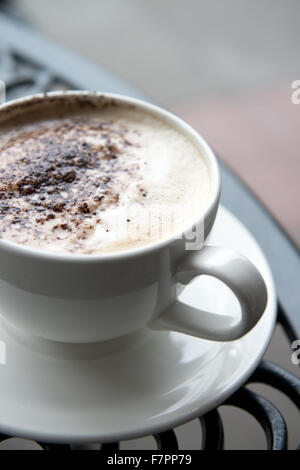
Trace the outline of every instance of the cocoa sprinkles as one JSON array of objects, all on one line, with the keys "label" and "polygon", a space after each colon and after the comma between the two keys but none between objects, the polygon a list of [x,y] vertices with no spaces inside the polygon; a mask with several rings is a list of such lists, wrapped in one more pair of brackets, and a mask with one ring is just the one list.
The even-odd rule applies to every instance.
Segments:
[{"label": "cocoa sprinkles", "polygon": [[[0,150],[1,159],[8,162],[4,168],[0,168],[0,229],[3,233],[16,224],[25,229],[29,237],[47,237],[49,233],[60,229],[66,232],[75,233],[84,240],[87,234],[81,227],[86,218],[95,217],[89,229],[102,222],[97,216],[98,210],[102,211],[112,205],[119,205],[120,178],[122,174],[137,181],[139,168],[135,165],[129,166],[127,156],[134,144],[128,140],[127,129],[110,122],[104,122],[91,118],[73,118],[58,120],[47,126],[37,123],[34,130],[11,137]],[[50,224],[48,229],[42,229],[46,224]]]}]

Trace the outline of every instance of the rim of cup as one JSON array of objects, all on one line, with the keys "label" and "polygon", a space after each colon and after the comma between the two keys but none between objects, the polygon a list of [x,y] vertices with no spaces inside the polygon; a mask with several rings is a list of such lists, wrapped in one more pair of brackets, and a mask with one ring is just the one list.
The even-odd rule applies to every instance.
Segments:
[{"label": "rim of cup", "polygon": [[4,250],[25,256],[41,258],[60,261],[74,262],[83,261],[88,262],[111,261],[135,257],[153,252],[161,249],[173,242],[177,239],[182,237],[182,234],[191,231],[193,226],[202,223],[213,210],[218,203],[221,189],[221,179],[220,172],[216,157],[213,151],[202,136],[190,125],[177,116],[166,110],[158,106],[139,99],[134,98],[119,94],[96,91],[74,91],[58,91],[32,95],[26,97],[13,100],[0,105],[0,125],[2,121],[1,114],[6,112],[9,118],[17,114],[18,109],[24,112],[30,104],[61,100],[70,100],[77,97],[88,98],[92,100],[104,100],[131,105],[165,122],[184,135],[199,149],[204,160],[208,168],[211,186],[209,201],[205,209],[193,223],[188,225],[178,232],[170,236],[141,247],[131,248],[126,250],[104,253],[83,254],[61,253],[50,252],[13,242],[4,238],[0,238],[0,250]]}]

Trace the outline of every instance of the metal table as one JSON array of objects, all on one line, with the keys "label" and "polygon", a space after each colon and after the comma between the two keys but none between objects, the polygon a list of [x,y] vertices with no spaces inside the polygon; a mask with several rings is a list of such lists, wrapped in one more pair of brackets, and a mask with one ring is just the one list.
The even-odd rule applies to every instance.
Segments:
[{"label": "metal table", "polygon": [[[0,13],[0,78],[7,83],[7,100],[33,93],[63,89],[83,89],[100,90],[120,93],[144,99],[146,98],[129,84],[102,68],[49,40],[16,19]],[[221,164],[223,183],[222,204],[230,209],[252,233],[264,251],[273,272],[278,295],[278,321],[282,326],[290,342],[300,338],[300,260],[299,253],[289,238],[257,199],[228,168]],[[287,428],[284,418],[272,403],[244,386],[225,403],[244,409],[254,416],[265,432],[268,448],[282,450],[287,448]],[[263,361],[247,383],[258,382],[268,384],[286,394],[299,410],[300,406],[300,380],[274,363]],[[217,409],[200,418],[203,430],[202,449],[222,449],[224,444],[223,424]],[[174,429],[154,436],[159,449],[178,450],[178,443]],[[41,444],[45,449],[54,450],[70,449],[70,445]],[[101,446],[107,450],[119,449],[119,442]],[[9,436],[0,435],[0,441]]]}]

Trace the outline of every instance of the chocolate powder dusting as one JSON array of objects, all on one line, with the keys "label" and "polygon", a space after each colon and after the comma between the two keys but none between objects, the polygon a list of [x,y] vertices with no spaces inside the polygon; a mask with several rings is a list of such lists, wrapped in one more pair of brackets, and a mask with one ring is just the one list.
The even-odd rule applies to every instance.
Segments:
[{"label": "chocolate powder dusting", "polygon": [[[125,181],[138,181],[138,170],[136,165],[131,165],[127,158],[134,144],[129,141],[127,129],[112,122],[103,122],[92,117],[73,117],[57,120],[47,124],[37,122],[33,130],[15,135],[0,148],[0,232],[6,232],[15,226],[15,232],[11,230],[11,238],[24,230],[24,240],[43,236],[47,238],[51,234],[60,230],[65,238],[66,233],[75,233],[84,240],[88,231],[94,229],[96,224],[101,222],[97,210],[104,210],[112,205],[118,205],[121,186],[122,176],[126,175]],[[84,224],[85,218],[96,219],[87,228]]]}]

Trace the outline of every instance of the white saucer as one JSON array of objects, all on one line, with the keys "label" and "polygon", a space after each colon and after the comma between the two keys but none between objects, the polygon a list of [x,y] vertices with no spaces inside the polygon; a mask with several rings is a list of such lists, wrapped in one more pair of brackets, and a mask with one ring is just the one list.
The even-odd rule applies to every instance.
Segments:
[{"label": "white saucer", "polygon": [[[34,439],[43,442],[112,442],[162,431],[190,420],[206,412],[220,404],[248,378],[260,360],[270,340],[276,317],[276,297],[271,272],[261,250],[247,230],[225,208],[220,208],[215,226],[209,240],[209,244],[233,247],[246,255],[260,268],[268,288],[268,305],[263,317],[254,329],[242,339],[229,343],[219,343],[201,340],[177,333],[155,332],[146,329],[130,337],[105,345],[80,346],[69,349],[53,348],[53,344],[42,341],[33,343],[17,337],[0,325],[0,340],[6,342],[6,365],[0,366],[0,432]],[[203,276],[195,281],[179,295],[186,303],[206,309],[214,309],[218,314],[229,310],[239,312],[239,306],[228,288],[215,279]],[[198,288],[201,283],[202,295],[199,299]]]}]

